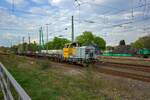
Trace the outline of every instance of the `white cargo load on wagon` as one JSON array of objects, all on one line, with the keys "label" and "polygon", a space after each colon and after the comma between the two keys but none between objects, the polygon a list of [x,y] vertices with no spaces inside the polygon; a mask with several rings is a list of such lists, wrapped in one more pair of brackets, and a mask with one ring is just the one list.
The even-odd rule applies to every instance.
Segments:
[{"label": "white cargo load on wagon", "polygon": [[52,54],[61,54],[62,55],[63,54],[63,50],[41,50],[41,53],[45,53]]}]

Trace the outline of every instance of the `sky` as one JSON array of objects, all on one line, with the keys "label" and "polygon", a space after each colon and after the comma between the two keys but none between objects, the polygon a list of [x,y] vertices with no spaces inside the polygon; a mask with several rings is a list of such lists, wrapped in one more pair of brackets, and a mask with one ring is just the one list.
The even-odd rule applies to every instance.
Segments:
[{"label": "sky", "polygon": [[75,36],[76,37],[80,35],[85,31],[91,31],[94,35],[102,37],[106,40],[107,45],[118,45],[119,41],[123,39],[129,44],[137,40],[138,38],[149,34],[150,28],[150,0],[0,0],[0,46],[9,46],[17,44],[22,43],[22,38],[25,37],[25,41],[28,42],[28,36],[30,36],[32,42],[34,41],[39,42],[39,30],[41,26],[44,34],[44,39],[46,42],[46,28],[48,25],[48,35],[49,33],[48,40],[51,41],[54,37],[58,37],[60,36],[71,40],[71,16],[74,16]]}]

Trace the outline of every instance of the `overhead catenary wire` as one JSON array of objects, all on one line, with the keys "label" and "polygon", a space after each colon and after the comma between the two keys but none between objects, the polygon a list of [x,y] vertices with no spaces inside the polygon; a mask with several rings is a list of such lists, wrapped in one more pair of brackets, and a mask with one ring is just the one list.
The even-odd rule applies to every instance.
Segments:
[{"label": "overhead catenary wire", "polygon": [[[133,3],[132,5],[132,10],[131,15],[133,17],[131,17],[133,21],[134,14],[132,13],[134,13],[133,9],[135,9],[148,5],[150,5],[150,3],[146,3],[148,4],[144,4],[133,7]],[[85,22],[94,23],[94,21],[89,21],[85,20]],[[124,11],[128,11],[126,10],[121,10]],[[133,2],[133,0],[131,1]],[[117,12],[117,14],[118,14],[118,13]]]},{"label": "overhead catenary wire", "polygon": [[74,0],[77,1],[79,3],[81,4],[79,5],[85,5],[86,4],[90,5],[97,6],[101,7],[106,8],[117,10],[121,10],[118,8],[114,7],[102,4],[97,4],[92,2],[82,1],[79,2],[79,0]]},{"label": "overhead catenary wire", "polygon": [[[144,4],[133,6],[131,6],[131,9],[118,9],[114,8],[115,10],[116,11],[112,11],[106,12],[104,15],[104,19],[103,17],[105,23],[105,17],[107,17],[107,14],[113,14],[117,13],[117,14],[127,11],[132,10],[131,13],[132,18],[135,17],[134,12],[135,9],[147,6],[148,5],[150,5],[150,3],[142,3]],[[130,24],[130,20],[126,22],[122,21],[120,21],[122,22],[118,24],[114,24],[107,27],[101,27],[104,28],[110,28],[119,27],[124,25],[131,24],[138,22],[145,21],[147,19],[149,19],[147,15],[147,13],[145,13],[144,16],[144,18],[139,20],[134,19],[136,20],[132,23],[132,21]],[[15,9],[13,8],[15,7],[12,7],[12,11],[14,14],[16,14],[14,12],[22,13],[32,15],[34,15],[46,17],[47,15],[48,14],[35,13],[27,11]],[[16,31],[20,31],[23,29],[15,28],[8,29],[6,28],[0,28],[1,31],[1,29],[4,30],[9,30]],[[94,21],[83,19],[84,21],[82,22],[92,23],[90,24],[94,23],[98,24]],[[80,25],[82,21],[81,22],[80,10],[81,10],[79,6],[79,20],[78,18],[79,25]],[[61,22],[60,20],[56,20],[55,22],[55,24],[57,24],[56,22],[61,23]],[[103,5],[107,8],[112,8],[106,5]],[[93,5],[95,4],[90,3]],[[66,20],[64,23],[67,22]],[[13,9],[15,11],[13,12]],[[139,0],[141,1],[143,0]],[[77,21],[76,19],[75,21]],[[42,24],[41,26],[43,26]]]},{"label": "overhead catenary wire", "polygon": [[[142,6],[143,6],[143,5],[142,4]],[[140,5],[140,7],[141,7],[141,6]],[[80,23],[80,20],[79,21]]]}]

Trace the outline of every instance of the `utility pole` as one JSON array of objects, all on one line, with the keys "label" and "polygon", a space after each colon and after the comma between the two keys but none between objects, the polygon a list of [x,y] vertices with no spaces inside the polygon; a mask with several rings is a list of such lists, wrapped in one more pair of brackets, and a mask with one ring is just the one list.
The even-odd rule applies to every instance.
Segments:
[{"label": "utility pole", "polygon": [[41,46],[41,29],[40,27],[39,34],[39,46]]},{"label": "utility pole", "polygon": [[44,48],[44,44],[43,33],[42,26],[39,31],[39,43],[40,47],[39,45],[40,52],[42,48],[43,50]]},{"label": "utility pole", "polygon": [[29,32],[28,34],[28,38],[29,44],[31,43],[30,38],[31,40]]},{"label": "utility pole", "polygon": [[31,50],[30,45],[30,34],[28,32],[28,43],[29,41],[28,47],[29,52]]},{"label": "utility pole", "polygon": [[130,1],[132,2],[131,5],[131,10],[132,8],[131,13],[131,18],[133,21],[134,17],[134,9],[133,8],[134,4],[134,0]]},{"label": "utility pole", "polygon": [[48,53],[48,24],[46,24],[47,26],[47,42],[46,49],[46,53]]},{"label": "utility pole", "polygon": [[12,40],[9,41],[11,42],[10,46],[12,49],[13,45]]},{"label": "utility pole", "polygon": [[74,42],[74,17],[72,15],[72,42]]},{"label": "utility pole", "polygon": [[23,55],[25,50],[24,44],[24,41],[25,37],[23,37],[22,40],[22,47],[23,53],[22,51]]},{"label": "utility pole", "polygon": [[49,24],[45,24],[46,26],[47,35],[47,39],[46,43],[47,41],[46,49],[46,53],[48,53],[48,38],[49,34],[48,36],[49,29],[48,31],[48,25],[51,25]]},{"label": "utility pole", "polygon": [[39,51],[41,54],[41,44],[42,46],[41,41],[41,32],[42,26],[39,31]]}]

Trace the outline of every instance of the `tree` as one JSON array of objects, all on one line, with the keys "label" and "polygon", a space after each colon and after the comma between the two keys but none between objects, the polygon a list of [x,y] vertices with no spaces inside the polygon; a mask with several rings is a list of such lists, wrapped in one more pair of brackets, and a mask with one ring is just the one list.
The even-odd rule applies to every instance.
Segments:
[{"label": "tree", "polygon": [[126,45],[125,40],[121,40],[119,43],[120,46]]},{"label": "tree", "polygon": [[46,45],[48,45],[48,48],[51,49],[63,49],[63,48],[66,43],[70,43],[70,41],[68,39],[55,37],[53,40],[53,41],[48,42]]},{"label": "tree", "polygon": [[34,52],[38,51],[38,46],[36,42],[34,40],[34,43],[32,43],[28,44],[28,48],[29,46],[28,50]]},{"label": "tree", "polygon": [[132,47],[137,49],[141,49],[144,48],[150,49],[150,35],[146,35],[148,36],[141,37],[136,41],[132,44]]},{"label": "tree", "polygon": [[92,32],[90,32],[86,31],[82,33],[84,34],[77,37],[77,41],[82,45],[86,45],[91,44],[94,40],[94,34],[93,36]]},{"label": "tree", "polygon": [[100,37],[93,35],[92,32],[84,31],[86,32],[82,32],[84,33],[76,38],[76,39],[81,45],[85,45],[96,44],[100,49],[104,50],[106,47],[106,43],[104,39]]},{"label": "tree", "polygon": [[112,46],[107,46],[106,49],[109,50],[114,50],[116,48]]},{"label": "tree", "polygon": [[46,43],[46,48],[48,44],[48,49],[51,49],[49,50],[53,49],[53,42],[52,41],[48,41],[50,42]]},{"label": "tree", "polygon": [[97,44],[98,47],[103,50],[106,48],[106,43],[104,39],[100,37],[96,36],[95,38],[94,36],[94,43]]},{"label": "tree", "polygon": [[18,49],[18,46],[17,45],[13,45],[10,49],[13,53],[17,53]]}]

